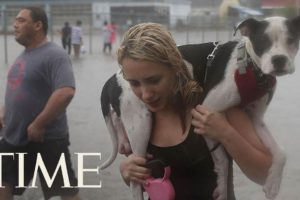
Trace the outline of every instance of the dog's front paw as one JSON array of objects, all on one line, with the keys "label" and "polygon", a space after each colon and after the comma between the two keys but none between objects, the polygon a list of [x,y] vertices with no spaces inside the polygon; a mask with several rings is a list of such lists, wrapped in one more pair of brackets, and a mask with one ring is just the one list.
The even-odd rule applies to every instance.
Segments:
[{"label": "dog's front paw", "polygon": [[277,195],[279,191],[281,182],[281,178],[280,176],[274,177],[276,176],[269,176],[266,181],[265,185],[263,186],[263,190],[265,193],[266,198],[269,199],[274,200]]}]

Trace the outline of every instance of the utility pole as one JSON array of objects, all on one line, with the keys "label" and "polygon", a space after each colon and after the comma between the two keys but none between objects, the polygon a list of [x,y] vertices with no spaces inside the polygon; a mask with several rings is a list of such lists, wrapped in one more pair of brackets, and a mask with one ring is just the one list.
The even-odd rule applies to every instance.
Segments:
[{"label": "utility pole", "polygon": [[300,0],[296,0],[296,12],[297,16],[300,15]]}]

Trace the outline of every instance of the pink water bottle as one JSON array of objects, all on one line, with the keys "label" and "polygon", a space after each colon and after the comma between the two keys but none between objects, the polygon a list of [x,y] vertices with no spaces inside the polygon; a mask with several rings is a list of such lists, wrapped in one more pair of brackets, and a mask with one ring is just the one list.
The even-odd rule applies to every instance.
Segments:
[{"label": "pink water bottle", "polygon": [[152,177],[148,179],[146,184],[144,184],[144,188],[150,198],[150,200],[174,200],[175,198],[175,191],[173,186],[170,180],[169,179],[171,172],[171,168],[168,166],[164,168],[164,176],[161,178],[154,178]]}]

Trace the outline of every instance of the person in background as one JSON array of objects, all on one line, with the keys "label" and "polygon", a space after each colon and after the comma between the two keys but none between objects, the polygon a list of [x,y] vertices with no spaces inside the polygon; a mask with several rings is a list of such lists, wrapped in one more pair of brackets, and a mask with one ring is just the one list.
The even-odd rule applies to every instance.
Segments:
[{"label": "person in background", "polygon": [[112,30],[110,26],[107,21],[104,21],[103,27],[102,30],[103,46],[103,53],[106,54],[106,50],[108,49],[108,53],[111,54],[112,48],[112,39],[111,34],[112,36]]},{"label": "person in background", "polygon": [[147,162],[152,159],[158,159],[171,168],[170,180],[175,190],[175,200],[192,200],[199,199],[212,200],[217,199],[221,194],[216,190],[217,176],[214,170],[214,164],[210,150],[207,146],[203,136],[213,139],[221,143],[229,154],[231,164],[228,173],[228,193],[226,199],[235,200],[232,172],[232,160],[234,160],[248,178],[259,184],[264,183],[272,162],[272,156],[269,151],[259,138],[250,119],[243,109],[236,107],[230,108],[221,114],[198,104],[202,93],[201,80],[193,80],[170,32],[160,24],[152,23],[142,23],[134,26],[127,31],[117,53],[119,63],[125,80],[127,80],[133,92],[146,106],[152,112],[153,122],[148,148],[149,155],[145,158],[132,154],[125,158],[120,165],[120,172],[126,183],[133,181],[146,185],[146,179],[159,172],[149,170],[146,166]]},{"label": "person in background", "polygon": [[71,33],[72,31],[70,25],[69,27],[69,22],[65,22],[64,26],[61,31],[61,35],[62,45],[64,49],[66,49],[69,55],[71,54]]},{"label": "person in background", "polygon": [[[66,112],[67,107],[71,101],[75,93],[75,82],[71,62],[69,57],[65,50],[54,43],[47,40],[48,20],[45,11],[39,7],[25,7],[19,11],[15,19],[14,26],[14,32],[16,41],[26,48],[18,57],[8,71],[5,99],[5,105],[0,107],[0,127],[3,137],[0,141],[0,152],[24,153],[24,185],[28,185],[33,177],[38,153],[42,158],[48,173],[52,176],[54,173],[58,162],[64,153],[67,173],[71,186],[77,186],[77,180],[72,166],[69,149],[69,133]],[[0,200],[12,200],[14,195],[22,195],[25,189],[24,187],[18,187],[18,159],[14,159],[10,156],[2,156],[2,185],[5,186],[0,188]],[[62,170],[58,170],[51,187],[48,187],[47,183],[40,170],[38,171],[41,185],[45,199],[49,199],[53,196],[61,196],[61,200],[79,200],[78,188],[74,187],[68,188],[64,188],[64,182]]]},{"label": "person in background", "polygon": [[83,34],[81,26],[82,22],[79,20],[77,20],[76,23],[76,25],[72,27],[72,33],[71,42],[73,47],[74,53],[75,58],[79,58],[80,56],[80,50],[81,46],[83,43]]},{"label": "person in background", "polygon": [[111,32],[110,37],[111,50],[113,48],[113,44],[116,42],[117,36],[117,26],[114,22],[110,22],[112,23],[108,24],[109,30],[110,28],[110,34]]}]

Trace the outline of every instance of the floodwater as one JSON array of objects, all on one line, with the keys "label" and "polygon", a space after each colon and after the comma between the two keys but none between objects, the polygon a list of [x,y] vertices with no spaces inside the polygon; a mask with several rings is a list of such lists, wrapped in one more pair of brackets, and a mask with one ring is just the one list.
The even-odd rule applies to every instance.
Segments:
[{"label": "floodwater", "polygon": [[[105,55],[101,53],[102,43],[99,35],[99,39],[95,39],[93,43],[93,53],[82,55],[81,59],[75,61],[71,56],[77,85],[76,94],[68,109],[68,118],[70,129],[71,144],[70,148],[74,167],[77,171],[77,153],[101,153],[101,161],[97,156],[85,158],[84,163],[84,168],[96,168],[108,157],[111,150],[111,141],[103,119],[101,114],[100,101],[100,93],[104,82],[119,68],[114,55]],[[277,141],[285,150],[287,157],[287,163],[284,171],[281,189],[280,193],[277,198],[279,200],[298,200],[300,188],[300,160],[299,156],[300,148],[300,136],[299,132],[300,120],[299,107],[300,109],[300,91],[299,87],[300,77],[300,68],[294,74],[278,78],[278,85],[277,90],[269,107],[265,116],[265,120]],[[119,163],[123,156],[118,156],[112,166],[98,174],[95,172],[84,172],[84,185],[99,185],[101,180],[102,188],[80,188],[80,194],[83,200],[95,200],[99,199],[110,200],[126,200],[131,199],[129,188],[123,182],[118,169]],[[236,196],[238,200],[261,200],[265,199],[262,188],[249,180],[241,173],[237,166],[234,166],[234,180]],[[22,51],[22,47],[17,44],[10,36],[8,42],[9,49],[8,64],[5,64],[3,49],[3,40],[0,36],[0,64],[0,104],[3,105],[5,89],[5,84],[7,71],[16,56]],[[28,189],[22,197],[15,198],[18,200],[43,200],[40,188],[35,189]],[[179,44],[183,44],[186,40],[186,35],[182,33],[174,33],[175,38]],[[296,69],[300,62],[300,55],[298,54],[296,58]],[[59,43],[58,36],[54,41]],[[197,37],[190,41],[197,41]],[[114,47],[116,50],[117,43]],[[227,34],[223,37],[227,38]]]}]

